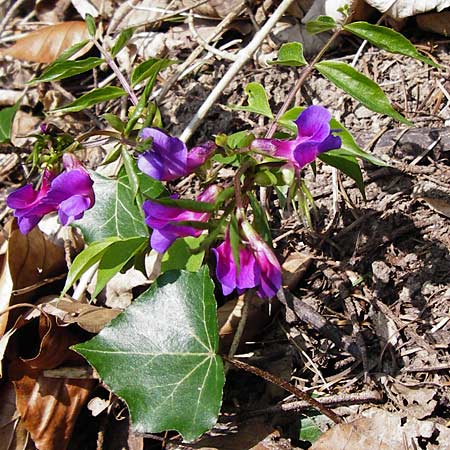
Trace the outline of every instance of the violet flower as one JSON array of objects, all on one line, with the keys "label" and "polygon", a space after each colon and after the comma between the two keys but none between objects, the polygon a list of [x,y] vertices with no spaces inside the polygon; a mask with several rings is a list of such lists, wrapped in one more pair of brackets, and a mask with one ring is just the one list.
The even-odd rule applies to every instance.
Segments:
[{"label": "violet flower", "polygon": [[95,199],[92,187],[93,183],[87,172],[73,155],[66,153],[63,157],[63,163],[66,170],[57,176],[48,170],[44,171],[41,187],[37,192],[30,183],[8,195],[7,205],[14,210],[14,215],[17,219],[19,228],[22,234],[26,234],[32,230],[45,215],[51,212],[58,211],[59,219],[62,224],[66,225],[83,216],[84,211],[92,207]]},{"label": "violet flower", "polygon": [[[204,212],[197,212],[160,204],[151,200],[146,200],[143,205],[143,209],[145,214],[145,222],[153,230],[150,241],[150,247],[160,253],[164,253],[177,238],[190,236],[197,237],[201,235],[203,230],[180,224],[176,222],[188,221],[207,222],[211,214]],[[201,194],[197,198],[198,201],[212,203],[216,200],[217,196],[220,191],[219,187],[214,185],[209,187]],[[176,196],[171,197],[176,199]]]},{"label": "violet flower", "polygon": [[144,173],[155,179],[162,181],[169,181],[186,175],[192,172],[206,161],[212,154],[216,145],[211,142],[206,143],[194,148],[188,152],[186,144],[176,137],[172,137],[160,130],[155,128],[143,128],[139,136],[145,139],[152,138],[152,144],[151,149],[138,156],[138,167]]},{"label": "violet flower", "polygon": [[331,118],[331,114],[325,107],[313,105],[305,109],[294,122],[296,123],[298,129],[298,133],[296,138],[292,140],[268,139],[256,139],[251,143],[251,148],[265,151],[271,155],[280,158],[286,159],[298,170],[310,163],[321,153],[334,149],[340,148],[342,144],[341,137],[332,135],[333,130],[330,129],[329,122]]},{"label": "violet flower", "polygon": [[236,288],[239,293],[246,289],[253,288],[257,288],[257,293],[260,298],[271,298],[277,293],[281,285],[281,267],[276,257],[271,249],[253,229],[245,219],[241,224],[243,233],[247,241],[247,246],[239,246],[239,271],[234,259],[230,242],[229,233],[226,234],[225,241],[216,248],[212,250],[216,258],[216,274],[217,278],[221,284],[224,295],[228,295]]},{"label": "violet flower", "polygon": [[14,215],[17,219],[19,229],[23,235],[31,231],[46,214],[55,210],[52,205],[42,203],[50,188],[51,181],[55,176],[51,171],[45,170],[43,175],[40,189],[36,191],[32,184],[28,184],[16,190],[8,195],[6,202],[9,207],[14,210]]}]

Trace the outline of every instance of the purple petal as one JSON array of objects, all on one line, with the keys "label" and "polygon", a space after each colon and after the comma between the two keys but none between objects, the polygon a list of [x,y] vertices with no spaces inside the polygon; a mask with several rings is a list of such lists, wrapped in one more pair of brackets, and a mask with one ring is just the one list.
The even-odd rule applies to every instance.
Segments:
[{"label": "purple petal", "polygon": [[240,266],[240,270],[237,276],[236,284],[239,290],[252,288],[258,285],[260,281],[260,270],[254,255],[250,249],[246,248],[242,248],[239,250]]},{"label": "purple petal", "polygon": [[330,127],[329,122],[331,118],[331,113],[326,108],[317,105],[313,105],[304,110],[295,121],[298,129],[298,133],[297,140],[311,139],[320,142],[327,138],[330,133]]},{"label": "purple petal", "polygon": [[227,237],[224,242],[214,249],[214,247],[212,250],[215,255],[216,259],[216,276],[222,287],[223,295],[229,295],[236,287],[236,266],[234,260],[232,256],[231,246],[228,237]]},{"label": "purple petal", "polygon": [[144,173],[149,176],[157,180],[163,181],[169,181],[167,178],[168,174],[166,172],[163,158],[159,157],[161,156],[151,151],[147,151],[140,155],[139,155],[137,164],[139,169]]},{"label": "purple petal", "polygon": [[28,184],[16,190],[8,195],[6,202],[9,207],[13,209],[19,209],[25,208],[31,205],[37,198],[39,193],[32,188],[34,187],[30,184]]},{"label": "purple petal", "polygon": [[218,195],[221,191],[222,190],[219,186],[215,185],[211,185],[203,192],[197,196],[197,200],[202,202],[213,203],[216,201]]},{"label": "purple petal", "polygon": [[26,234],[30,232],[39,222],[42,218],[44,216],[26,216],[18,218],[18,223],[19,229],[22,234]]},{"label": "purple petal", "polygon": [[188,172],[192,172],[198,167],[205,163],[207,159],[211,157],[214,152],[216,145],[212,142],[207,142],[190,150],[187,157],[187,166]]},{"label": "purple petal", "polygon": [[46,197],[46,202],[52,203],[53,202],[60,203],[75,195],[82,195],[88,197],[91,201],[91,207],[94,203],[93,182],[87,172],[83,169],[75,169],[64,172],[59,175],[52,181],[50,189]]},{"label": "purple petal", "polygon": [[159,253],[164,253],[177,238],[179,236],[175,236],[172,234],[168,234],[164,233],[164,230],[160,230],[154,229],[151,236],[150,240],[150,244],[151,248],[155,250]]},{"label": "purple petal", "polygon": [[74,220],[78,219],[82,217],[84,212],[92,206],[91,201],[88,197],[80,195],[75,195],[60,203],[58,213],[61,224],[65,225],[69,224]]},{"label": "purple petal", "polygon": [[335,149],[339,149],[342,145],[342,141],[340,137],[330,134],[324,141],[320,143],[319,148],[318,147],[319,154],[327,151]]}]

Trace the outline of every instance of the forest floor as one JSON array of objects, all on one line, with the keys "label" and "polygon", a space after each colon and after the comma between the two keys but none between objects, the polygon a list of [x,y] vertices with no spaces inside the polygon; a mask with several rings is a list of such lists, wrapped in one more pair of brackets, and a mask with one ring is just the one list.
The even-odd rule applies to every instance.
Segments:
[{"label": "forest floor", "polygon": [[[439,70],[405,57],[386,53],[368,45],[356,59],[356,68],[378,82],[397,109],[414,123],[410,128],[366,109],[323,78],[313,73],[296,99],[296,104],[323,104],[353,135],[361,147],[386,162],[387,168],[364,163],[365,200],[353,181],[343,175],[334,176],[331,167],[318,163],[316,174],[309,168],[304,175],[315,202],[311,225],[292,211],[280,214],[275,195],[271,195],[272,235],[278,257],[294,273],[295,283],[289,282],[293,297],[282,306],[275,300],[270,315],[257,304],[249,317],[247,341],[239,350],[246,361],[313,393],[335,412],[348,420],[363,414],[372,418],[370,425],[361,422],[352,431],[365,435],[397,432],[392,417],[416,428],[423,449],[450,448],[441,437],[449,435],[450,407],[450,99],[450,43],[437,36],[406,30],[410,37],[442,65]],[[308,448],[308,441],[300,439],[299,426],[326,429],[330,422],[287,395],[283,390],[245,372],[232,369],[228,375],[219,425],[194,445],[181,444],[170,435],[134,437],[128,432],[127,420],[118,420],[120,403],[114,414],[93,416],[86,407],[80,413],[69,449],[160,449],[163,436],[165,448],[270,449]],[[264,84],[273,111],[278,111],[299,73],[294,68],[262,67],[250,60],[220,97],[191,141],[199,143],[217,134],[249,129],[261,135],[270,123],[250,113],[231,111],[226,105],[244,103],[244,87],[253,80]],[[67,82],[44,93],[30,87],[20,116],[24,127],[15,139],[16,152],[1,146],[0,197],[3,225],[11,215],[5,204],[6,194],[24,182],[23,158],[31,149],[32,138],[22,136],[36,131],[42,116],[43,97],[49,102],[81,88]],[[160,104],[164,124],[171,134],[179,135],[231,63],[212,58],[192,74],[174,84]],[[36,64],[8,59],[0,61],[1,89],[20,91],[36,69]],[[361,42],[346,36],[326,57],[352,62]],[[88,119],[77,116],[57,123],[64,130],[75,127],[80,132],[89,129]],[[188,38],[186,48],[177,47],[170,56],[183,60],[195,44]],[[85,156],[92,166],[98,164],[105,150],[99,148]],[[424,432],[420,427],[432,423],[445,427],[448,435],[442,431]],[[165,86],[170,70],[158,78],[157,87]],[[101,386],[90,397],[108,397]],[[335,448],[346,435],[334,435],[335,446],[316,448]],[[405,449],[412,448],[405,436]]]}]

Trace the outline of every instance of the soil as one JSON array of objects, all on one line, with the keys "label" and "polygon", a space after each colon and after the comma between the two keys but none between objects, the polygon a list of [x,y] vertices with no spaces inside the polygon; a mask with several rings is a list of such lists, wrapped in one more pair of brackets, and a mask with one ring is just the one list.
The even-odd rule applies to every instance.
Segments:
[{"label": "soil", "polygon": [[[311,76],[295,103],[324,104],[355,137],[360,146],[386,162],[387,168],[364,163],[365,199],[352,180],[319,163],[315,174],[310,168],[305,171],[305,180],[315,201],[311,225],[293,212],[280,211],[275,193],[270,194],[273,238],[280,261],[297,254],[307,260],[304,274],[285,305],[275,305],[273,318],[242,350],[247,362],[293,382],[297,387],[321,395],[341,396],[346,394],[375,393],[366,401],[339,402],[332,410],[350,419],[376,402],[388,411],[399,411],[414,417],[432,419],[444,425],[450,420],[449,364],[450,326],[450,103],[449,92],[450,48],[448,42],[432,45],[427,42],[436,36],[421,35],[420,43],[442,67],[437,70],[412,59],[387,53],[368,46],[357,60],[356,68],[379,83],[397,109],[413,122],[413,127],[400,126],[390,118],[374,114],[318,75]],[[220,424],[197,445],[167,444],[167,448],[234,448],[283,449],[306,448],[307,444],[298,439],[298,423],[306,409],[285,411],[280,408],[291,400],[283,390],[242,371],[231,370],[228,376]],[[230,111],[227,104],[243,104],[245,97],[244,88],[250,81],[259,81],[266,87],[273,111],[279,110],[297,76],[297,70],[275,67],[263,68],[250,61],[225,91],[191,141],[200,142],[216,134],[248,129],[262,136],[270,122],[248,113]],[[229,66],[229,62],[215,61],[193,75],[178,82],[159,105],[168,132],[178,136]],[[351,63],[360,43],[347,37],[329,56]],[[18,163],[2,177],[0,200],[4,203],[6,192],[22,181],[22,173]],[[318,328],[302,308],[305,304],[321,315],[332,332]],[[6,72],[3,77],[3,88],[16,88],[24,83]],[[95,443],[81,439],[82,431],[70,448],[95,448]],[[162,448],[159,441],[149,437],[145,439],[145,449]],[[98,427],[105,426],[94,421],[86,432],[94,436]],[[430,394],[427,398],[414,395],[421,390]],[[84,411],[80,420],[89,422],[90,416]],[[114,436],[115,424],[105,427]],[[15,60],[16,73],[24,72]],[[30,150],[25,145],[19,153]]]}]

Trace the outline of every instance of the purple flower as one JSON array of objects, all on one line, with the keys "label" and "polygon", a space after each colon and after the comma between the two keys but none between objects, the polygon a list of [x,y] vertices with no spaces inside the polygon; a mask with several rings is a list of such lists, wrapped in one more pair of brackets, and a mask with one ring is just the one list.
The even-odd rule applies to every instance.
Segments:
[{"label": "purple flower", "polygon": [[322,106],[310,106],[303,111],[295,121],[298,129],[298,133],[296,138],[292,140],[268,139],[255,139],[251,145],[252,148],[262,150],[276,157],[286,159],[298,170],[310,163],[321,153],[334,149],[340,148],[342,143],[341,138],[332,134],[329,123],[331,116],[330,112]]},{"label": "purple flower", "polygon": [[53,180],[49,191],[42,203],[53,205],[58,214],[61,224],[65,225],[69,224],[73,221],[81,218],[86,210],[90,209],[94,205],[95,199],[94,192],[92,188],[93,182],[84,168],[74,156],[66,153],[63,157],[63,163],[66,171],[62,173]]},{"label": "purple flower", "polygon": [[7,199],[8,206],[15,210],[13,215],[17,218],[20,231],[25,234],[31,231],[46,214],[57,210],[60,221],[64,226],[83,216],[84,211],[92,207],[95,200],[92,187],[93,183],[86,171],[73,155],[65,154],[62,159],[66,171],[57,176],[48,170],[44,171],[41,187],[37,192],[30,183],[10,194]]},{"label": "purple flower", "polygon": [[41,186],[38,191],[34,190],[32,184],[28,184],[20,188],[8,195],[7,200],[7,206],[14,210],[14,215],[17,219],[19,228],[22,234],[26,234],[32,230],[47,213],[54,211],[53,206],[42,203],[50,188],[51,181],[55,176],[51,171],[45,170],[43,174]]},{"label": "purple flower", "polygon": [[155,179],[163,181],[169,181],[186,175],[192,172],[206,161],[213,153],[215,146],[211,141],[195,148],[188,152],[186,144],[176,137],[172,137],[160,130],[155,128],[143,128],[140,135],[144,139],[152,138],[152,144],[151,149],[141,154],[138,159],[138,167],[144,173]]},{"label": "purple flower", "polygon": [[216,248],[212,250],[216,258],[216,274],[217,278],[221,284],[224,295],[229,295],[236,287],[239,293],[246,289],[253,288],[257,288],[257,293],[260,298],[271,298],[277,293],[281,285],[281,267],[276,257],[271,249],[253,229],[245,219],[242,223],[242,230],[245,237],[247,239],[246,246],[239,246],[239,253],[240,267],[238,271],[233,255],[230,242],[229,233],[226,234],[225,241]]},{"label": "purple flower", "polygon": [[[145,214],[145,222],[153,230],[150,241],[150,247],[163,254],[177,238],[190,236],[197,237],[202,233],[202,230],[177,223],[183,221],[207,222],[210,215],[209,213],[192,211],[164,205],[158,203],[147,199],[142,206]],[[209,187],[201,194],[197,198],[198,201],[210,203],[214,202],[220,190],[219,187],[213,185]],[[173,195],[172,198],[177,198]]]}]

